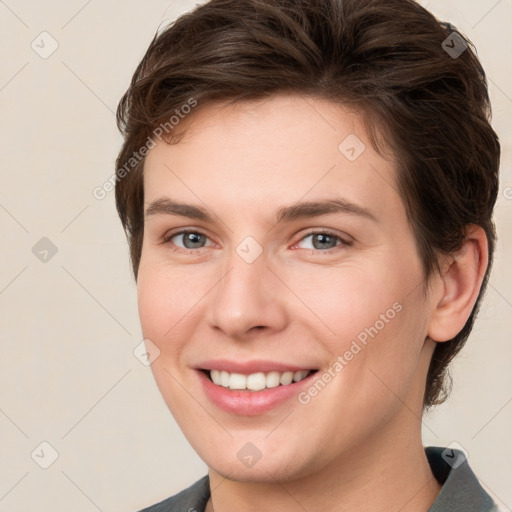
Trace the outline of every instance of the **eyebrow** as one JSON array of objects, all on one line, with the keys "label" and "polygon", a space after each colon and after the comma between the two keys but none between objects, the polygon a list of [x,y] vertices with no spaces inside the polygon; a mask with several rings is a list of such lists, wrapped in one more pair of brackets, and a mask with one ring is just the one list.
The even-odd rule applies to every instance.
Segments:
[{"label": "eyebrow", "polygon": [[[299,203],[289,206],[280,207],[276,212],[274,220],[276,224],[325,215],[327,214],[344,213],[359,216],[377,222],[377,218],[371,210],[339,197],[327,199],[328,200],[305,202]],[[155,215],[172,215],[181,216],[210,223],[214,223],[215,219],[205,208],[183,203],[164,197],[155,200],[151,202],[145,212],[145,218]]]}]

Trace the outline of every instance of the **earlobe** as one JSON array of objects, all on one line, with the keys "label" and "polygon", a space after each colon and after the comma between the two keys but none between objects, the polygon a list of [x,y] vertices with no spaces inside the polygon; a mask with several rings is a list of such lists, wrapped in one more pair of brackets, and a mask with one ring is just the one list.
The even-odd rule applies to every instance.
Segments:
[{"label": "earlobe", "polygon": [[486,234],[482,228],[471,224],[467,229],[464,243],[460,250],[450,257],[442,271],[440,278],[442,292],[435,299],[434,308],[431,315],[429,324],[428,337],[437,342],[447,341],[454,338],[462,329],[470,315],[479,293],[488,264],[488,244]]}]

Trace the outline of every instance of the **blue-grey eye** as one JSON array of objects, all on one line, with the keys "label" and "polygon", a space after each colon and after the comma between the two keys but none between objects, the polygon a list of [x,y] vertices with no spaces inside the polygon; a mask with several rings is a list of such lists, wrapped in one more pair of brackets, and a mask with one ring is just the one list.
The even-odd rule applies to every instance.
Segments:
[{"label": "blue-grey eye", "polygon": [[341,238],[337,236],[332,234],[319,232],[320,233],[311,233],[303,238],[300,243],[304,242],[305,240],[310,239],[312,242],[310,247],[302,247],[302,248],[318,250],[327,249],[331,249],[339,245],[338,241],[341,242]]},{"label": "blue-grey eye", "polygon": [[[205,246],[208,239],[204,234],[198,232],[190,231],[184,231],[173,235],[170,239],[170,241],[179,247],[186,249],[194,249],[201,248]],[[181,244],[174,241],[174,239],[181,240]]]}]

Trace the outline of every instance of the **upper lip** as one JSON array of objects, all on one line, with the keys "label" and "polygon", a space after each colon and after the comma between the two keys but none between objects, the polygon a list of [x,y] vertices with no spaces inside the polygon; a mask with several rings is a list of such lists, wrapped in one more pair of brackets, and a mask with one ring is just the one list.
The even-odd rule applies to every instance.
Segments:
[{"label": "upper lip", "polygon": [[198,369],[203,370],[212,370],[225,371],[229,373],[238,373],[247,375],[260,372],[265,373],[273,371],[284,372],[289,371],[314,370],[314,367],[266,360],[254,360],[242,362],[240,361],[233,361],[222,359],[215,359],[202,362],[197,366]]}]

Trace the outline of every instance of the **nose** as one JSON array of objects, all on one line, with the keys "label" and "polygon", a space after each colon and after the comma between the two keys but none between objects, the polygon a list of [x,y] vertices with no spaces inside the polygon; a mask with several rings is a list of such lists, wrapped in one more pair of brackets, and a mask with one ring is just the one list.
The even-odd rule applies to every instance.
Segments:
[{"label": "nose", "polygon": [[268,266],[264,252],[254,261],[247,263],[236,251],[232,252],[222,277],[215,287],[208,303],[207,319],[210,326],[214,329],[219,330],[232,339],[241,340],[247,339],[258,331],[270,334],[284,329],[288,320],[284,300],[285,295],[283,285]]}]

